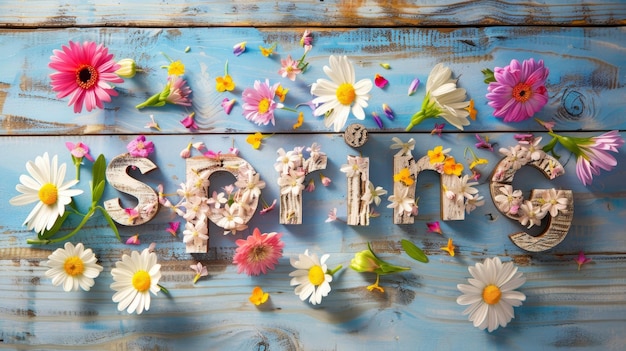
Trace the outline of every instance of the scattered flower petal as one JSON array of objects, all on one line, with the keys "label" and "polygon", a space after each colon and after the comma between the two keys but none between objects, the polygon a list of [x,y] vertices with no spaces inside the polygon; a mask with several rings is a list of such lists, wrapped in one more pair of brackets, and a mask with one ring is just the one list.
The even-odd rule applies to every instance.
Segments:
[{"label": "scattered flower petal", "polygon": [[239,56],[240,55],[246,51],[246,46],[247,42],[245,41],[243,41],[233,46],[233,53],[235,56]]},{"label": "scattered flower petal", "polygon": [[249,301],[255,305],[258,306],[264,303],[268,300],[269,296],[269,293],[264,292],[261,287],[257,286],[252,290],[252,293],[250,297],[249,296]]},{"label": "scattered flower petal", "polygon": [[222,107],[227,115],[229,115],[231,112],[233,108],[233,107],[237,100],[236,99],[232,99],[224,98],[221,104]]},{"label": "scattered flower petal", "polygon": [[188,115],[182,120],[180,121],[187,129],[191,130],[195,130],[199,129],[198,125],[196,123],[194,118],[195,114],[195,112],[193,112]]},{"label": "scattered flower petal", "polygon": [[395,119],[395,115],[393,111],[389,106],[388,104],[384,103],[382,105],[383,111],[389,120],[393,120]]},{"label": "scattered flower petal", "polygon": [[450,256],[454,257],[455,255],[455,247],[453,244],[453,239],[451,238],[449,238],[446,246],[445,247],[441,247],[441,250],[446,251]]},{"label": "scattered flower petal", "polygon": [[199,262],[195,265],[190,265],[190,267],[195,273],[193,280],[193,284],[195,284],[201,277],[208,276],[208,270],[206,266],[205,266],[201,264],[203,263]]},{"label": "scattered flower petal", "polygon": [[415,78],[411,83],[409,86],[408,91],[408,96],[412,96],[415,93],[419,86],[420,82],[421,81],[417,78]]},{"label": "scattered flower petal", "polygon": [[380,63],[379,65],[383,68],[387,70],[391,69],[391,65],[387,63]]},{"label": "scattered flower petal", "polygon": [[176,238],[178,230],[180,226],[180,222],[169,222],[169,227],[165,229],[167,230],[166,231]]},{"label": "scattered flower petal", "polygon": [[441,229],[440,225],[441,224],[437,221],[433,222],[429,222],[425,224],[427,224],[428,232],[439,233],[437,234],[443,235],[443,233]]},{"label": "scattered flower petal", "polygon": [[580,251],[577,258],[576,257],[575,261],[578,265],[578,270],[580,270],[582,266],[583,265],[591,261],[591,258],[587,258],[584,253],[583,251]]},{"label": "scattered flower petal", "polygon": [[375,74],[374,83],[377,87],[382,89],[386,87],[388,84],[388,80],[379,74]]},{"label": "scattered flower petal", "polygon": [[135,234],[127,239],[126,244],[129,245],[140,245],[140,243],[141,243],[139,238],[139,234]]},{"label": "scattered flower petal", "polygon": [[246,142],[250,144],[254,149],[259,149],[262,141],[266,136],[260,133],[261,132],[257,132],[254,134],[248,135],[247,139],[246,137]]}]

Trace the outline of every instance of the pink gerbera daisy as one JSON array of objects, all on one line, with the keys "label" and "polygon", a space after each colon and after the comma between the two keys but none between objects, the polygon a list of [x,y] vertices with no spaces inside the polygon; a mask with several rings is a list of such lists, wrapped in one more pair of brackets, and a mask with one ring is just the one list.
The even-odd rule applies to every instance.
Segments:
[{"label": "pink gerbera daisy", "polygon": [[68,105],[74,105],[74,113],[80,113],[84,103],[86,110],[90,111],[96,107],[103,109],[103,102],[111,102],[111,96],[117,96],[117,93],[109,83],[122,83],[123,79],[114,73],[121,66],[113,60],[113,55],[108,53],[108,49],[101,44],[86,41],[82,44],[70,41],[69,46],[63,46],[61,51],[55,49],[48,66],[58,72],[50,74],[52,89],[57,92],[57,98],[62,98],[71,95]]},{"label": "pink gerbera daisy", "polygon": [[244,102],[243,107],[243,114],[247,120],[249,120],[259,125],[267,125],[270,121],[274,126],[275,122],[274,117],[274,112],[276,108],[282,108],[283,104],[274,101],[276,90],[280,84],[278,82],[271,87],[268,79],[263,84],[257,79],[254,84],[254,88],[246,88],[241,95]]},{"label": "pink gerbera daisy", "polygon": [[235,242],[238,245],[232,262],[238,265],[238,273],[244,272],[249,275],[254,275],[265,274],[268,269],[272,270],[278,262],[278,259],[282,257],[284,244],[280,239],[283,234],[274,232],[261,234],[259,229],[255,228],[252,235],[248,236],[246,240],[240,239]]},{"label": "pink gerbera daisy", "polygon": [[494,74],[495,82],[490,82],[488,88],[489,93],[486,96],[489,101],[489,105],[495,109],[494,116],[501,118],[506,122],[519,122],[529,118],[542,109],[548,100],[548,95],[545,82],[550,70],[544,67],[543,60],[536,62],[532,58],[521,63],[515,59],[507,66],[503,68],[499,67],[495,67]]}]

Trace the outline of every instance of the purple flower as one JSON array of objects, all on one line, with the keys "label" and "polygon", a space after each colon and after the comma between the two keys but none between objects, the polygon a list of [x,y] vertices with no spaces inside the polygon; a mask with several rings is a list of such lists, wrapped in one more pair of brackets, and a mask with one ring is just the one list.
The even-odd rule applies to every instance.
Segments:
[{"label": "purple flower", "polygon": [[420,80],[417,78],[415,78],[411,83],[408,89],[408,94],[409,96],[413,95],[416,91],[420,83]]},{"label": "purple flower", "polygon": [[580,152],[577,156],[576,171],[578,178],[582,181],[583,185],[591,184],[594,175],[599,175],[601,169],[609,171],[617,165],[617,160],[607,151],[618,152],[617,148],[621,147],[624,143],[624,139],[620,136],[618,131],[614,130],[603,134],[597,137],[590,137],[587,144],[578,143],[577,145]]},{"label": "purple flower", "polygon": [[591,261],[591,258],[587,258],[584,253],[583,251],[580,251],[578,256],[575,260],[575,261],[578,265],[578,270],[580,270],[581,266]]},{"label": "purple flower", "polygon": [[384,103],[382,105],[383,110],[385,114],[389,120],[393,120],[395,119],[395,115],[393,111],[389,106],[388,104]]},{"label": "purple flower", "polygon": [[248,42],[244,41],[233,46],[233,54],[236,56],[238,56],[245,52],[247,43]]},{"label": "purple flower", "polygon": [[150,141],[146,141],[145,136],[141,135],[132,141],[127,145],[127,149],[132,157],[148,157],[154,150],[154,144]]},{"label": "purple flower", "polygon": [[487,136],[484,140],[479,134],[475,134],[475,136],[478,142],[475,145],[476,148],[481,149],[486,149],[493,152],[493,148],[492,144],[488,142],[489,138]]},{"label": "purple flower", "polygon": [[489,101],[488,105],[492,106],[495,110],[493,114],[497,117],[503,118],[504,122],[519,122],[529,118],[542,109],[548,100],[548,95],[545,82],[550,70],[544,67],[543,60],[536,62],[532,58],[521,63],[515,59],[507,66],[503,68],[499,67],[495,67],[494,74],[495,82],[489,83],[488,89],[489,93],[486,96]]},{"label": "purple flower", "polygon": [[383,129],[383,123],[378,113],[377,112],[373,112],[371,113],[374,120],[380,129]]}]

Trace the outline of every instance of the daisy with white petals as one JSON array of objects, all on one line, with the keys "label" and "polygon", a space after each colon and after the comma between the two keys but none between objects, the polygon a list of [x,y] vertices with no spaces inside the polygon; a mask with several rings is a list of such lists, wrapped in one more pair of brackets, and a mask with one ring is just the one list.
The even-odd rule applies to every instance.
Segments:
[{"label": "daisy with white petals", "polygon": [[329,254],[323,254],[320,259],[316,254],[309,254],[308,249],[304,253],[298,255],[298,259],[292,258],[290,260],[291,265],[297,269],[289,274],[292,278],[289,285],[293,286],[296,285],[295,294],[299,296],[302,301],[308,298],[310,303],[314,305],[321,303],[322,297],[326,297],[331,290],[330,283],[332,280],[332,275],[328,273],[328,269],[325,261],[329,258]]},{"label": "daisy with white petals", "polygon": [[50,230],[58,218],[65,213],[65,206],[72,201],[72,197],[82,194],[84,191],[77,189],[71,189],[71,187],[77,184],[79,180],[72,180],[64,182],[66,170],[66,163],[58,164],[58,158],[55,154],[50,162],[50,160],[47,152],[40,156],[36,157],[35,162],[28,161],[26,167],[30,175],[21,175],[20,180],[21,184],[16,185],[16,190],[22,194],[16,196],[10,199],[10,204],[16,206],[26,205],[31,203],[36,202],[35,206],[27,217],[23,224],[27,226],[29,230],[34,229],[37,233],[41,233],[46,230]]},{"label": "daisy with white petals", "polygon": [[77,291],[79,287],[85,291],[89,291],[94,284],[94,280],[104,268],[97,264],[97,259],[91,249],[84,249],[83,243],[78,243],[75,247],[71,242],[66,242],[63,248],[56,249],[52,254],[48,256],[48,261],[44,264],[51,268],[45,272],[46,277],[51,278],[54,286],[62,285],[65,292],[73,291]]},{"label": "daisy with white petals", "polygon": [[111,273],[114,281],[109,287],[117,292],[112,297],[113,302],[118,303],[118,312],[127,309],[127,313],[135,313],[140,314],[145,310],[149,310],[151,297],[150,292],[156,295],[160,288],[158,284],[161,277],[160,269],[161,265],[157,263],[157,258],[156,254],[148,249],[144,249],[141,254],[137,251],[131,252],[131,255],[124,254],[121,261],[116,262],[116,267],[112,269]]},{"label": "daisy with white petals", "polygon": [[458,284],[457,288],[464,294],[457,298],[457,303],[461,305],[470,305],[462,314],[469,314],[469,321],[472,321],[474,326],[483,330],[486,329],[490,332],[500,327],[505,327],[514,316],[513,307],[519,307],[526,298],[524,294],[515,290],[525,283],[526,279],[521,272],[517,272],[517,268],[512,262],[502,263],[499,257],[485,259],[484,263],[478,263],[473,267],[468,268],[473,278],[468,279],[469,284]]},{"label": "daisy with white petals", "polygon": [[364,108],[368,106],[369,93],[373,86],[371,79],[363,79],[355,83],[355,75],[354,68],[346,56],[337,56],[331,55],[329,59],[330,66],[324,66],[323,69],[330,79],[318,79],[317,82],[312,84],[311,93],[317,97],[313,99],[312,104],[319,105],[314,112],[315,117],[327,114],[324,121],[326,127],[334,126],[334,131],[339,132],[344,126],[351,111],[357,119],[362,120],[365,118]]},{"label": "daisy with white petals", "polygon": [[451,78],[452,72],[450,68],[438,63],[432,70],[429,75],[426,86],[426,95],[422,103],[421,110],[416,113],[412,116],[410,123],[405,130],[409,132],[412,128],[426,119],[431,118],[443,117],[449,123],[461,130],[470,123],[468,119],[469,115],[469,111],[470,101],[466,101],[466,90],[462,88],[457,88],[457,80]]}]

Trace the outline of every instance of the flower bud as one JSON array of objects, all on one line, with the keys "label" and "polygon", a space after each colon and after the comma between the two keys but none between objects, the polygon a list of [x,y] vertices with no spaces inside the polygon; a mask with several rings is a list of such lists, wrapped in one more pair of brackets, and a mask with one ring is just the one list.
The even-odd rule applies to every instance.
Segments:
[{"label": "flower bud", "polygon": [[117,62],[120,66],[120,68],[114,73],[123,78],[133,78],[135,75],[137,70],[136,63],[133,59],[129,58],[125,58]]}]

